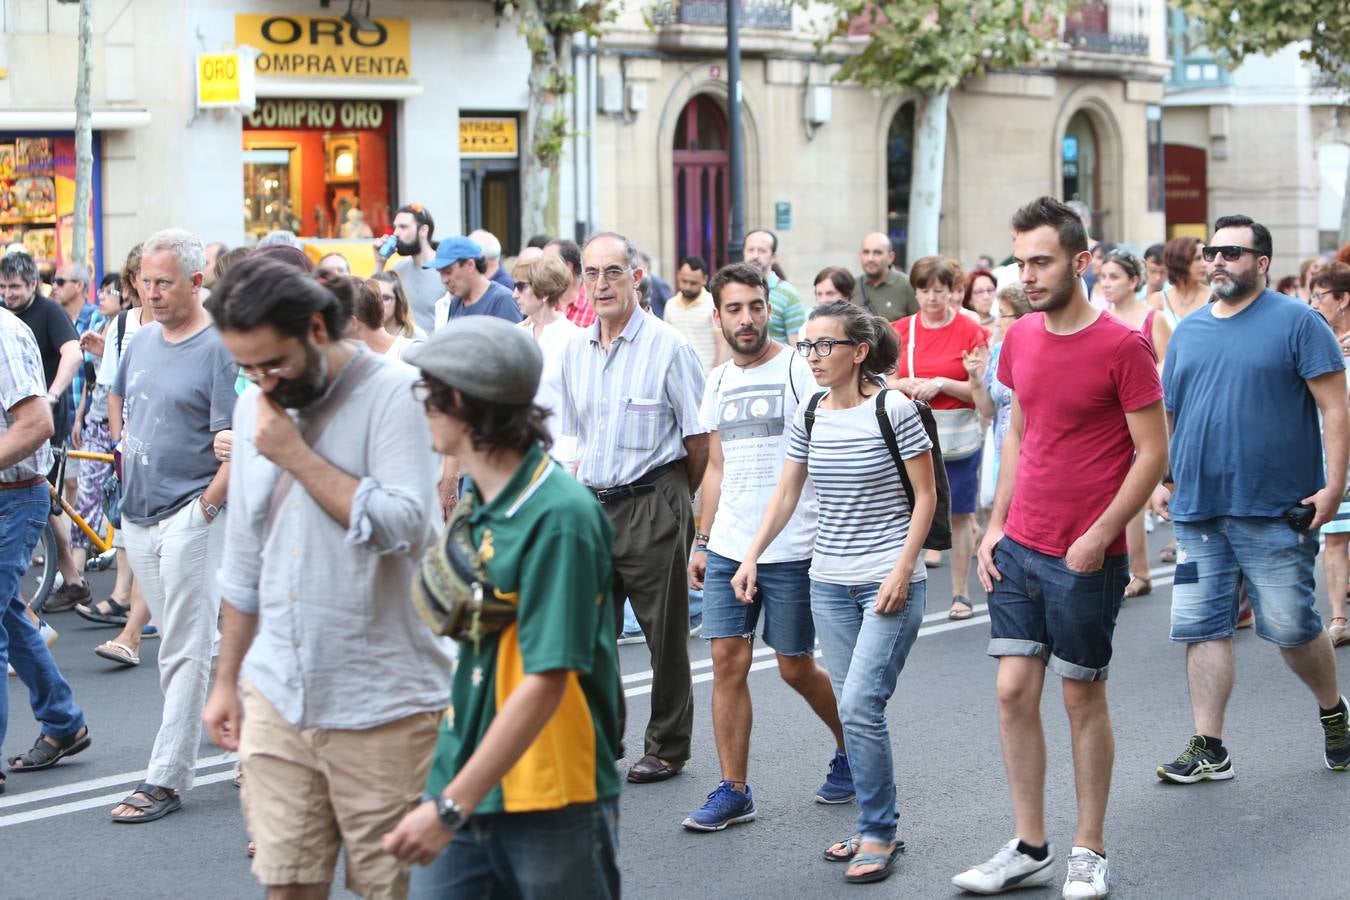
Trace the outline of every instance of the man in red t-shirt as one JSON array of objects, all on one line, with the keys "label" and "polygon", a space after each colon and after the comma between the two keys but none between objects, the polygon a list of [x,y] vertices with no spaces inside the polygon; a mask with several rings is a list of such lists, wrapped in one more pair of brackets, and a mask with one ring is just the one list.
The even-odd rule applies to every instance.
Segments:
[{"label": "man in red t-shirt", "polygon": [[1002,451],[999,481],[990,526],[979,550],[979,573],[990,599],[991,639],[988,653],[1000,659],[997,680],[1001,736],[1017,835],[986,864],[955,876],[955,885],[984,894],[1051,881],[1053,859],[1044,828],[1045,740],[1039,712],[1046,667],[1061,675],[1072,740],[1079,814],[1063,897],[1104,897],[1109,891],[1103,829],[1115,750],[1105,685],[1111,655],[1114,624],[1128,576],[1124,527],[1141,509],[1166,469],[1167,449],[1161,385],[1153,356],[1139,331],[1089,305],[1080,277],[1090,262],[1086,234],[1078,217],[1061,202],[1044,196],[1018,211],[1012,219],[1013,251],[1033,311],[1009,328],[1001,353],[997,378],[1014,391],[1010,429]]}]

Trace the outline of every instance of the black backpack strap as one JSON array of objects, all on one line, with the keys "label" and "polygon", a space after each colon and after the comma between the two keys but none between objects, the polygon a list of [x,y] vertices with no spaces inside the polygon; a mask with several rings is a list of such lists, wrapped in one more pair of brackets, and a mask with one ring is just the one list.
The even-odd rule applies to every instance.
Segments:
[{"label": "black backpack strap", "polygon": [[809,401],[804,413],[805,429],[809,443],[815,420],[815,411],[826,392],[821,392],[815,393]]},{"label": "black backpack strap", "polygon": [[123,341],[125,333],[126,320],[129,310],[124,310],[119,313],[117,320],[116,335],[116,343],[119,359],[120,361]]},{"label": "black backpack strap", "polygon": [[890,420],[886,410],[886,398],[889,390],[881,390],[876,396],[876,415],[881,435],[891,455],[904,489],[909,506],[912,512],[914,505],[914,490],[899,449],[893,425]]},{"label": "black backpack strap", "polygon": [[[795,380],[793,376],[793,360],[789,358],[788,370],[788,382],[794,397],[794,403],[800,404],[800,397],[795,385]],[[788,351],[794,353],[796,351]]]}]

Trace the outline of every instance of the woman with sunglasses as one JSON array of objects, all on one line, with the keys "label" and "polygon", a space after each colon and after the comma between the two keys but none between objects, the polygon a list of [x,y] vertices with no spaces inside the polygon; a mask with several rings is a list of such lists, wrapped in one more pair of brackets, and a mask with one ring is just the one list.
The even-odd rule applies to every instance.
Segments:
[{"label": "woman with sunglasses", "polygon": [[[1350,643],[1350,631],[1347,627],[1347,583],[1350,579],[1350,500],[1343,498],[1335,517],[1320,528],[1325,540],[1323,563],[1331,617],[1328,631],[1334,647]],[[1311,304],[1326,320],[1341,342],[1343,355],[1350,356],[1345,344],[1350,337],[1350,265],[1334,261],[1309,280]]]},{"label": "woman with sunglasses", "polygon": [[[1143,261],[1126,251],[1115,249],[1104,258],[1098,283],[1113,315],[1141,332],[1152,350],[1160,372],[1172,331],[1166,316],[1139,299],[1137,292],[1146,275]],[[1142,510],[1127,526],[1126,531],[1131,579],[1123,592],[1126,599],[1150,594],[1152,587],[1147,548],[1147,532],[1145,524],[1145,514]]]},{"label": "woman with sunglasses", "polygon": [[[835,694],[859,806],[857,832],[825,849],[825,860],[848,863],[845,881],[866,882],[885,880],[903,843],[896,838],[898,818],[891,734],[884,713],[924,615],[926,572],[919,558],[937,504],[930,442],[913,402],[898,391],[886,390],[881,379],[895,367],[899,345],[889,323],[845,301],[831,301],[814,309],[805,327],[805,339],[795,344],[823,390],[794,416],[784,472],[732,585],[739,599],[747,603],[756,595],[757,559],[791,519],[809,473],[817,493],[819,522],[810,572],[812,616]],[[877,395],[914,492],[912,510],[883,432]]]}]

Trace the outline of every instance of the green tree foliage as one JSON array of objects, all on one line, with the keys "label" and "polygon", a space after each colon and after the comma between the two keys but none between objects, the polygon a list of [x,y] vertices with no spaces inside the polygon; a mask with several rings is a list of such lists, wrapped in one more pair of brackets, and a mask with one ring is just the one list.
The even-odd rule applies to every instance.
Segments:
[{"label": "green tree foliage", "polygon": [[1331,80],[1350,87],[1350,3],[1345,0],[1171,0],[1172,4],[1183,12],[1191,29],[1192,43],[1222,54],[1234,68],[1249,56],[1272,54],[1291,44],[1307,42],[1299,56],[1315,65]]},{"label": "green tree foliage", "polygon": [[926,95],[953,89],[967,78],[990,70],[1022,66],[1049,60],[1059,40],[1059,18],[1067,13],[1072,0],[891,0],[882,3],[869,0],[828,0],[839,12],[831,37],[844,37],[856,21],[870,22],[873,27],[869,40],[861,52],[843,59],[839,78],[890,92],[917,91]]}]

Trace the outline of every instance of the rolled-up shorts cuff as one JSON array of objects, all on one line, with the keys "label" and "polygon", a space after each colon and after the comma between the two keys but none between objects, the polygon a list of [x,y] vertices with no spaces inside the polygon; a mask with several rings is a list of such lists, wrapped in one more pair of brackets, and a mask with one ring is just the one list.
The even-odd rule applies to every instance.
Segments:
[{"label": "rolled-up shorts cuff", "polygon": [[1109,671],[1109,665],[1099,668],[1092,668],[1072,663],[1052,654],[1047,661],[1048,668],[1062,677],[1070,680],[1087,682],[1106,681]]},{"label": "rolled-up shorts cuff", "polygon": [[1185,644],[1195,644],[1227,639],[1235,636],[1235,627],[1229,627],[1222,630],[1201,635],[1187,634],[1184,630],[1173,627],[1169,633],[1169,640],[1174,643]]},{"label": "rolled-up shorts cuff", "polygon": [[1045,643],[1021,639],[1003,638],[991,638],[987,650],[987,655],[994,657],[1014,656],[1039,658],[1044,661],[1050,658],[1049,646]]}]

